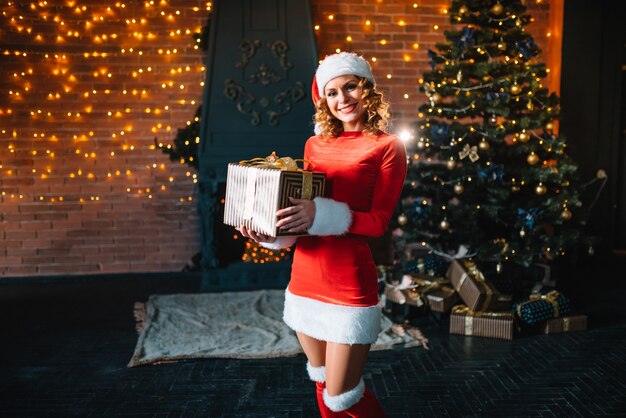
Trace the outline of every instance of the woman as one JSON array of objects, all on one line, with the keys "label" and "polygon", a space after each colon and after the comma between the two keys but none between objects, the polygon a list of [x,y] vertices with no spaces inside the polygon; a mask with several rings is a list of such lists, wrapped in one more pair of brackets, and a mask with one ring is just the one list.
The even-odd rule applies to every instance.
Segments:
[{"label": "woman", "polygon": [[[375,341],[380,330],[381,310],[378,306],[377,272],[368,245],[368,238],[383,235],[396,206],[406,176],[406,152],[399,138],[384,132],[388,121],[388,104],[376,87],[370,65],[363,58],[351,53],[340,53],[326,57],[318,67],[313,83],[312,94],[316,109],[316,135],[306,142],[304,155],[308,169],[327,173],[327,198],[318,197],[313,200],[291,199],[293,206],[278,211],[278,227],[291,233],[307,231],[309,235],[299,237],[294,256],[290,283],[286,291],[284,320],[296,333],[308,360],[307,369],[312,380],[316,382],[318,404],[322,417],[384,417],[384,412],[374,394],[364,387],[362,376],[370,346]],[[242,226],[239,232],[269,248],[281,248],[294,245],[296,236],[282,236],[276,239],[249,230]]]}]

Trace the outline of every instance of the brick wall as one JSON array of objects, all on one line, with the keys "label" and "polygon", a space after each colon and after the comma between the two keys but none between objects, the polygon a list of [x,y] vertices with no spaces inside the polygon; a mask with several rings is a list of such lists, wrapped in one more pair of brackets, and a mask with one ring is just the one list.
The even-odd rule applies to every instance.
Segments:
[{"label": "brick wall", "polygon": [[[423,0],[419,1],[391,0],[347,0],[338,2],[330,0],[313,0],[313,9],[320,58],[337,50],[358,52],[370,60],[375,59],[372,63],[374,75],[391,102],[391,108],[394,121],[390,129],[397,133],[417,118],[417,109],[425,100],[425,96],[419,93],[418,80],[423,72],[430,69],[427,50],[434,47],[436,42],[445,42],[444,31],[451,28],[449,16],[446,12],[452,2],[444,0]],[[550,5],[548,0],[526,0],[528,12],[536,21],[526,28],[546,55],[550,53],[550,46],[548,41]]]},{"label": "brick wall", "polygon": [[[203,57],[191,38],[206,21],[207,1],[105,2],[69,0],[56,7],[51,3],[5,2],[0,8],[0,273],[4,276],[179,271],[199,248],[199,231],[192,169],[154,150],[153,139],[169,144],[177,130],[192,119],[202,93]],[[423,100],[417,89],[417,79],[428,66],[426,51],[437,41],[444,41],[443,32],[448,26],[447,1],[312,0],[320,57],[339,49],[359,52],[372,60],[375,75],[392,101],[395,131],[415,119],[416,110]],[[533,2],[528,5],[537,22],[529,29],[542,49],[550,48],[545,36],[549,23],[549,5]]]}]

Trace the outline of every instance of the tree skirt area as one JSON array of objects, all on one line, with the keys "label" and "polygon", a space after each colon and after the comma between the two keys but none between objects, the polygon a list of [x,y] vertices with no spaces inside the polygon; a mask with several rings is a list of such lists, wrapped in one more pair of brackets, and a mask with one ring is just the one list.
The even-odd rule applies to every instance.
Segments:
[{"label": "tree skirt area", "polygon": [[[139,336],[135,351],[127,367],[176,361],[184,359],[213,358],[266,358],[292,356],[302,352],[295,333],[282,322],[284,290],[259,290],[250,291],[219,293],[156,295],[150,296],[146,303],[136,302],[134,310]],[[381,332],[372,350],[389,349],[393,347],[427,347],[427,340],[416,327],[393,323],[383,315],[381,322]]]}]

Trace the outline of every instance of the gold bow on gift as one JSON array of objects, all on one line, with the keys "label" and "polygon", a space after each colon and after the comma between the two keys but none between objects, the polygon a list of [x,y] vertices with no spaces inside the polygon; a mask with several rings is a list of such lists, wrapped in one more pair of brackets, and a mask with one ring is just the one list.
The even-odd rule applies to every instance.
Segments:
[{"label": "gold bow on gift", "polygon": [[517,313],[521,318],[521,308],[525,305],[534,302],[538,300],[545,300],[552,304],[554,309],[554,315],[553,313],[554,318],[559,318],[559,304],[558,299],[560,295],[559,291],[554,290],[545,294],[533,293],[530,296],[528,301],[520,303],[517,307]]},{"label": "gold bow on gift", "polygon": [[459,155],[460,159],[464,159],[464,158],[469,156],[469,159],[473,162],[477,161],[479,159],[478,150],[477,146],[470,146],[469,144],[465,144],[464,148],[459,152]]},{"label": "gold bow on gift", "polygon": [[257,168],[277,169],[287,171],[297,171],[303,174],[302,180],[301,195],[301,199],[311,199],[313,192],[313,172],[299,168],[297,164],[298,162],[307,163],[312,166],[310,161],[303,159],[294,159],[290,157],[285,157],[279,158],[274,151],[267,157],[263,158],[259,157],[248,160],[243,160],[239,162],[240,165],[249,166]]},{"label": "gold bow on gift", "polygon": [[248,160],[243,160],[239,162],[240,165],[253,166],[259,168],[267,168],[284,170],[289,171],[305,171],[297,166],[297,162],[306,162],[310,164],[310,162],[306,160],[302,159],[294,159],[290,157],[285,157],[279,158],[274,151],[267,157],[263,158],[259,157]]}]

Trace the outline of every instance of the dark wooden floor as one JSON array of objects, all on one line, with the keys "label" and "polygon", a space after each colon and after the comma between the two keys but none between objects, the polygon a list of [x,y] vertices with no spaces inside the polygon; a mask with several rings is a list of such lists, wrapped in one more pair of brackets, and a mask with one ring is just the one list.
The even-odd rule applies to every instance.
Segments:
[{"label": "dark wooden floor", "polygon": [[[137,340],[132,313],[133,303],[154,294],[207,291],[195,275],[163,275],[71,277],[60,279],[0,279],[0,357],[2,361],[0,380],[0,417],[126,416],[131,417],[317,417],[313,384],[307,380],[303,357],[263,360],[203,360],[128,369],[126,365]],[[575,307],[590,316],[590,331],[566,334],[525,336],[509,342],[449,335],[445,318],[439,322],[426,316],[415,319],[430,340],[430,350],[419,348],[371,353],[365,376],[366,383],[377,393],[390,418],[447,416],[502,417],[555,417],[626,416],[626,276],[623,259],[596,260],[576,269],[570,281],[561,280],[560,287],[569,293]]]}]

